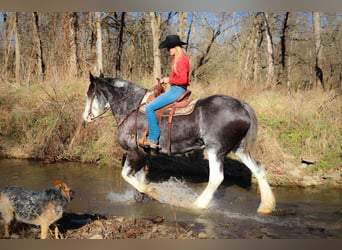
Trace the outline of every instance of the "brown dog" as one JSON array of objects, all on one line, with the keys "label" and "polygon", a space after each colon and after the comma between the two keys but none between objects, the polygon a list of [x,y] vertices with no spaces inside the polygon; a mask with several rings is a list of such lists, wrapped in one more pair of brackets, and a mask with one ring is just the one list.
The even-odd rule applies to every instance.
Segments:
[{"label": "brown dog", "polygon": [[1,191],[0,202],[0,211],[5,222],[5,238],[9,238],[9,226],[14,217],[19,221],[29,224],[33,224],[41,227],[41,239],[46,239],[49,227],[53,223],[62,217],[64,208],[71,199],[74,192],[64,183],[59,180],[55,180],[55,187],[39,191],[34,191],[18,187],[6,187]]}]

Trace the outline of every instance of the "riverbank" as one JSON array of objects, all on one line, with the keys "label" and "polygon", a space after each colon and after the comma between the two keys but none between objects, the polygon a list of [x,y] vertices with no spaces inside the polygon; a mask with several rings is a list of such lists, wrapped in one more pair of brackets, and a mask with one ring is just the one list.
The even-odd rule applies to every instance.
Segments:
[{"label": "riverbank", "polygon": [[[342,157],[341,153],[342,141],[341,124],[342,96],[340,92],[315,90],[290,92],[280,87],[272,89],[255,86],[242,86],[237,83],[226,85],[212,83],[209,87],[199,83],[191,89],[193,98],[198,98],[217,93],[222,93],[233,96],[246,101],[255,109],[259,122],[258,142],[254,152],[255,158],[259,160],[264,164],[270,184],[274,186],[298,186],[302,187],[320,185],[324,185],[336,188],[341,188]],[[0,84],[0,157],[15,158],[22,158],[42,161],[48,165],[57,161],[74,161],[113,166],[120,166],[123,152],[116,142],[116,123],[111,115],[85,127],[81,118],[85,102],[85,95],[88,85],[88,79],[75,79],[77,80],[61,83],[39,83],[28,86],[16,85],[11,86]],[[140,84],[148,88],[152,87],[152,82],[141,82]],[[235,155],[229,155],[233,160]]]}]

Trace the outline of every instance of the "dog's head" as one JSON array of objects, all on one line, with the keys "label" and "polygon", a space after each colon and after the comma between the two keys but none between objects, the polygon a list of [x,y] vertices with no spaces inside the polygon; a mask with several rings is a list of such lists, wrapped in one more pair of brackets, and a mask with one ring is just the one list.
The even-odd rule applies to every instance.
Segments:
[{"label": "dog's head", "polygon": [[69,203],[72,198],[73,200],[73,196],[75,192],[66,185],[66,183],[61,182],[58,178],[55,182],[55,187],[59,187],[61,190],[61,191],[66,197],[68,201]]}]

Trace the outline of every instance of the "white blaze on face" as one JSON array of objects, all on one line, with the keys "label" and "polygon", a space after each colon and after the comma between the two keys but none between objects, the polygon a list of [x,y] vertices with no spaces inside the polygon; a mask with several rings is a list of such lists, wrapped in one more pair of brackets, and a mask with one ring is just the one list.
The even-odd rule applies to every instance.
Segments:
[{"label": "white blaze on face", "polygon": [[[106,104],[99,102],[97,96],[95,96],[92,102],[90,97],[87,98],[85,109],[82,116],[84,121],[88,123],[93,121],[93,118],[98,116],[102,114],[104,111],[105,107],[108,107],[109,105],[107,102]],[[91,109],[91,113],[89,112]]]}]

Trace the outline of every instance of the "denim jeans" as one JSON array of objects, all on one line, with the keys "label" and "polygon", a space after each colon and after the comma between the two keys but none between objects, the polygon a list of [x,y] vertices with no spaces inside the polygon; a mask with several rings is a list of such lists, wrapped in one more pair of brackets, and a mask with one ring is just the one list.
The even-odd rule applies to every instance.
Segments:
[{"label": "denim jeans", "polygon": [[155,111],[171,103],[176,101],[180,95],[181,96],[185,91],[185,89],[181,87],[174,85],[172,85],[170,89],[166,92],[160,95],[148,104],[146,106],[146,113],[148,124],[149,129],[148,134],[148,140],[152,141],[156,143],[157,143],[160,135],[160,130],[158,126],[157,119],[155,113]]}]

